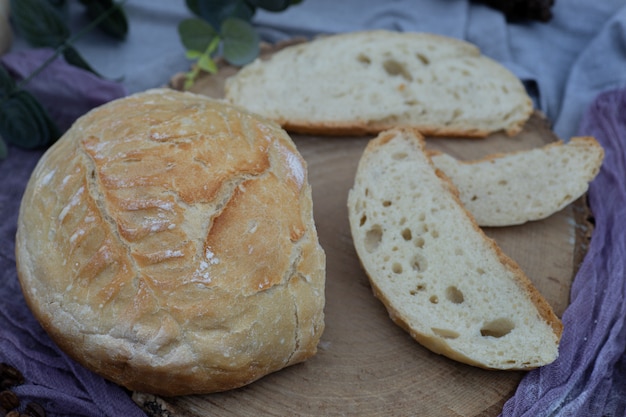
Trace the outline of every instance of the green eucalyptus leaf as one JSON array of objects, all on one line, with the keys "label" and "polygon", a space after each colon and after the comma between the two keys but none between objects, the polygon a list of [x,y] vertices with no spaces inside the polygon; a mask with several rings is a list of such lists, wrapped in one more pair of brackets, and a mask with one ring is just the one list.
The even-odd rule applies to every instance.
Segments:
[{"label": "green eucalyptus leaf", "polygon": [[8,149],[6,144],[4,140],[0,136],[0,160],[3,160],[7,158],[8,154]]},{"label": "green eucalyptus leaf", "polygon": [[22,89],[8,98],[0,101],[0,135],[8,142],[20,147],[30,149],[41,147],[50,143],[58,138],[59,132],[45,110],[31,94]]},{"label": "green eucalyptus leaf", "polygon": [[32,148],[44,145],[59,137],[61,132],[51,119],[46,111],[32,95],[24,90],[16,90],[16,84],[4,67],[0,67],[0,135],[8,142],[27,148]]},{"label": "green eucalyptus leaf", "polygon": [[101,15],[110,10],[113,9],[103,21],[98,24],[98,27],[105,33],[113,37],[121,40],[125,39],[128,32],[128,20],[123,8],[112,0],[78,0],[85,6],[87,15],[93,20],[97,18]]},{"label": "green eucalyptus leaf", "polygon": [[23,139],[17,144],[23,147],[33,148],[47,145],[57,138],[58,131],[50,119],[47,112],[34,96],[25,90],[19,90],[14,96],[14,98],[21,101],[31,117],[34,125],[36,125],[41,135],[37,138],[30,138],[31,143],[27,143],[26,139]]},{"label": "green eucalyptus leaf", "polygon": [[220,28],[223,22],[227,19],[233,17],[248,21],[250,22],[255,13],[255,8],[244,0],[197,0],[197,7],[199,11],[199,15],[208,22],[215,28]]},{"label": "green eucalyptus leaf", "polygon": [[47,139],[41,144],[48,145],[55,141],[60,137],[62,133],[56,124],[45,109],[34,96],[26,91],[20,91],[18,94],[26,104],[30,107],[32,114],[37,116],[46,134]]},{"label": "green eucalyptus leaf", "polygon": [[221,31],[223,42],[223,55],[226,60],[233,65],[240,66],[247,64],[256,58],[259,54],[259,36],[251,24],[243,20],[235,18],[229,18],[222,23]]},{"label": "green eucalyptus leaf", "polygon": [[70,36],[70,30],[64,22],[57,9],[46,0],[11,0],[11,18],[17,29],[26,41],[34,47],[57,47],[63,44]]},{"label": "green eucalyptus leaf", "polygon": [[273,12],[279,12],[283,11],[293,4],[297,4],[301,2],[301,0],[248,0],[246,1],[254,7],[264,9]]},{"label": "green eucalyptus leaf", "polygon": [[198,18],[183,19],[179,24],[178,29],[180,40],[187,50],[194,51],[200,51],[200,54],[207,49],[218,35],[217,31],[207,22]]},{"label": "green eucalyptus leaf", "polygon": [[87,62],[82,56],[75,48],[71,46],[67,46],[63,51],[63,56],[68,63],[72,65],[90,72],[100,77],[100,76]]},{"label": "green eucalyptus leaf", "polygon": [[201,12],[199,6],[199,0],[186,0],[186,5],[189,10],[193,12],[196,16],[201,17]]},{"label": "green eucalyptus leaf", "polygon": [[13,93],[16,88],[16,84],[13,78],[9,74],[7,70],[2,66],[0,64],[0,100],[1,100]]}]

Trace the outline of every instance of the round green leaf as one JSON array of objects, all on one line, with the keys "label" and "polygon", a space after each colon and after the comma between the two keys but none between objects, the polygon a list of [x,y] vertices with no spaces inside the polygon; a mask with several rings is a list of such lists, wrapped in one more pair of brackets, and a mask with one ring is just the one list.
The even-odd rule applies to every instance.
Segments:
[{"label": "round green leaf", "polygon": [[1,101],[4,97],[8,97],[10,93],[11,93],[15,90],[16,86],[15,82],[8,72],[4,67],[0,65],[0,99]]},{"label": "round green leaf", "polygon": [[74,47],[68,45],[63,51],[63,56],[67,62],[72,65],[82,69],[90,72],[100,77],[100,74],[97,73]]},{"label": "round green leaf", "polygon": [[31,149],[40,146],[44,141],[45,137],[38,119],[29,113],[28,106],[16,97],[12,97],[4,102],[0,106],[0,135],[9,142],[21,147]]},{"label": "round green leaf", "polygon": [[21,147],[29,149],[37,148],[46,145],[50,143],[58,138],[58,130],[51,121],[47,113],[34,97],[24,90],[21,90],[7,99],[0,101],[0,135],[8,142]]},{"label": "round green leaf", "polygon": [[30,109],[31,114],[38,118],[38,121],[42,127],[44,134],[42,145],[48,145],[57,140],[61,136],[61,132],[57,125],[51,118],[46,110],[33,95],[26,91],[23,90],[18,92],[18,96],[25,102]]},{"label": "round green leaf", "polygon": [[235,18],[229,18],[222,23],[221,32],[223,43],[223,57],[230,63],[239,66],[245,65],[255,59],[259,53],[259,35],[249,23],[243,20]]},{"label": "round green leaf", "polygon": [[128,32],[128,20],[124,10],[121,5],[117,4],[112,0],[79,0],[85,6],[87,15],[94,20],[104,13],[109,12],[108,16],[97,25],[104,33],[121,40],[125,39]]},{"label": "round green leaf", "polygon": [[199,17],[201,17],[201,12],[199,6],[199,0],[186,0],[186,5],[189,10]]},{"label": "round green leaf", "polygon": [[215,30],[210,24],[203,20],[198,18],[190,18],[180,22],[178,26],[178,32],[182,43],[187,50],[204,52],[219,34]]},{"label": "round green leaf", "polygon": [[36,47],[57,47],[64,43],[70,37],[71,32],[56,9],[46,0],[11,0],[11,18],[17,29],[27,42]]}]

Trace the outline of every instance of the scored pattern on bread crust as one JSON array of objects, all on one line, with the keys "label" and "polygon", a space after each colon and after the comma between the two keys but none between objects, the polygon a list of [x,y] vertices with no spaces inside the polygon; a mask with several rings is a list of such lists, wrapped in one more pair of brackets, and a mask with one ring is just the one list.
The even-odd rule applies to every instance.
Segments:
[{"label": "scored pattern on bread crust", "polygon": [[453,136],[485,136],[491,132],[503,130],[511,135],[516,134],[531,115],[533,104],[520,80],[505,67],[480,53],[477,47],[467,42],[434,34],[374,30],[323,36],[310,42],[289,46],[277,52],[267,60],[257,59],[226,80],[225,99],[282,124],[286,129],[301,133],[352,135],[375,133],[397,126],[416,126],[426,135]]},{"label": "scored pattern on bread crust", "polygon": [[283,367],[300,362],[314,354],[323,328],[324,254],[317,241],[305,163],[286,133],[274,124],[230,106],[198,96],[166,90],[153,90],[107,104],[83,117],[40,161],[28,186],[21,209],[17,240],[18,270],[28,304],[55,341],[82,364],[130,389],[172,395],[220,391],[241,386]]},{"label": "scored pattern on bread crust", "polygon": [[354,184],[348,196],[349,219],[356,251],[369,278],[375,295],[383,302],[393,321],[405,329],[419,342],[433,351],[472,365],[493,369],[528,369],[551,363],[557,356],[562,325],[550,307],[514,261],[501,252],[493,240],[486,237],[460,203],[456,188],[445,178],[438,174],[424,150],[424,142],[419,132],[406,129],[395,129],[383,133],[368,144],[359,163]]},{"label": "scored pattern on bread crust", "polygon": [[431,151],[431,158],[436,167],[442,170],[458,188],[461,201],[480,226],[505,226],[521,224],[530,221],[543,219],[562,209],[584,194],[600,169],[604,155],[603,147],[592,137],[575,137],[566,143],[557,141],[540,148],[523,151],[491,155],[479,160],[471,161],[461,161],[447,154]]}]

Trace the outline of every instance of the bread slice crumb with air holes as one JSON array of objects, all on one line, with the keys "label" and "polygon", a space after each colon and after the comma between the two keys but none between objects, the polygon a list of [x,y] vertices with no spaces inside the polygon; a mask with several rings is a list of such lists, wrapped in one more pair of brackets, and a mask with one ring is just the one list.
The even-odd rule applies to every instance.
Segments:
[{"label": "bread slice crumb with air holes", "polygon": [[430,152],[431,159],[437,168],[443,171],[458,188],[461,201],[480,226],[508,226],[543,219],[557,212],[580,197],[587,191],[589,184],[599,172],[604,156],[603,147],[592,137],[575,137],[566,143],[557,141],[539,148],[522,151],[491,155],[479,160],[471,161],[461,161],[447,154],[434,151]]},{"label": "bread slice crumb with air holes", "polygon": [[410,129],[394,129],[382,133],[368,144],[359,163],[353,188],[349,192],[348,202],[349,218],[355,248],[376,295],[386,307],[392,320],[411,334],[414,339],[430,350],[461,362],[488,369],[518,370],[531,369],[553,362],[557,357],[562,325],[550,306],[515,262],[501,251],[494,241],[485,235],[459,200],[457,189],[433,164],[424,148],[424,139],[418,131]]},{"label": "bread slice crumb with air holes", "polygon": [[371,30],[322,36],[308,42],[290,46],[277,52],[267,60],[257,59],[226,80],[225,96],[228,101],[275,121],[291,132],[330,135],[357,135],[375,133],[398,126],[418,127],[424,135],[478,137],[502,130],[511,135],[518,133],[532,113],[533,105],[521,81],[503,65],[483,55],[475,45],[455,38],[426,33]]}]

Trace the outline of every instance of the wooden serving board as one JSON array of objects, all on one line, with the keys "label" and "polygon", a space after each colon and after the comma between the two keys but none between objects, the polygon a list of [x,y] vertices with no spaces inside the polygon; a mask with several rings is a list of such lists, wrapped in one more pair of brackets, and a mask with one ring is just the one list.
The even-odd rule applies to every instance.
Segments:
[{"label": "wooden serving board", "polygon": [[[496,416],[501,412],[503,405],[513,394],[524,373],[519,371],[489,371],[458,363],[426,350],[390,320],[384,307],[373,295],[366,276],[360,265],[353,246],[348,220],[347,199],[362,151],[371,137],[319,137],[291,135],[307,163],[313,192],[315,219],[320,241],[327,257],[325,328],[317,354],[306,362],[281,370],[245,387],[223,393],[167,398],[141,393],[133,393],[133,399],[151,416],[195,417],[204,416],[373,416],[382,415],[405,416]],[[585,205],[582,199],[546,219],[513,227],[484,229],[510,257],[516,260],[560,316],[568,304],[570,285],[584,253],[589,232],[585,220]],[[428,138],[429,147],[447,152],[461,159],[475,159],[493,153],[538,147],[557,139],[542,116],[536,112],[517,137],[496,134],[484,139]],[[215,97],[221,97],[225,77],[236,70],[224,67],[216,76],[203,77],[191,90]],[[181,77],[174,77],[172,87],[180,87]]]}]

